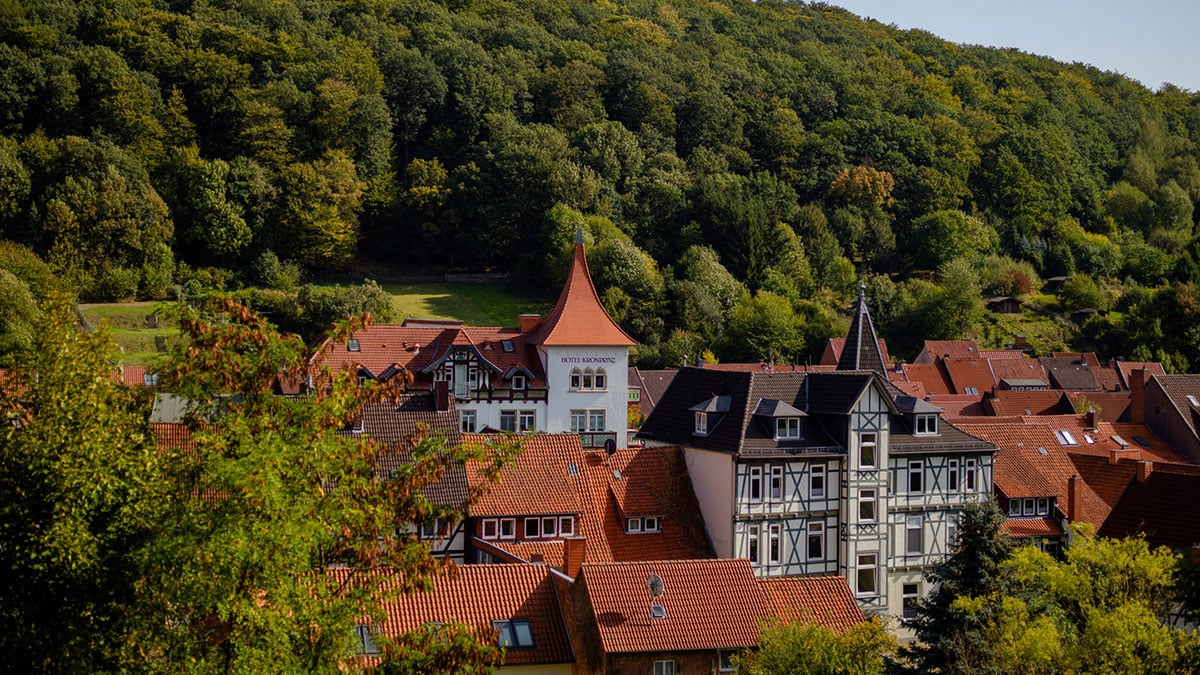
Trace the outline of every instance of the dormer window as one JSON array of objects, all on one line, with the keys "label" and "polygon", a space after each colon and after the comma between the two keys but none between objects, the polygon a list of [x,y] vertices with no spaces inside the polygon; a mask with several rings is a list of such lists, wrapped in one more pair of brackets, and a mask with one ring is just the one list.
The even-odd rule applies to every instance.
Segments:
[{"label": "dormer window", "polygon": [[522,374],[516,374],[512,376],[510,383],[510,388],[514,390],[524,390],[526,387],[526,377]]},{"label": "dormer window", "polygon": [[776,431],[775,435],[776,439],[796,439],[800,438],[800,419],[797,417],[776,418]]},{"label": "dormer window", "polygon": [[918,414],[915,416],[914,433],[917,435],[938,435],[938,415],[934,414]]},{"label": "dormer window", "polygon": [[705,436],[708,434],[708,413],[702,412],[695,412],[695,422],[694,435]]}]

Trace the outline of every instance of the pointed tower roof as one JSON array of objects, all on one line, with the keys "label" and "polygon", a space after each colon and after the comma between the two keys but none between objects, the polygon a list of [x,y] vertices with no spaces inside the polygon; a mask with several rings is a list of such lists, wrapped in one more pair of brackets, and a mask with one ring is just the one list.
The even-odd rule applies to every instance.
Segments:
[{"label": "pointed tower roof", "polygon": [[837,364],[837,370],[874,370],[887,378],[887,365],[882,355],[874,326],[867,307],[864,284],[860,284],[857,301],[846,340]]},{"label": "pointed tower roof", "polygon": [[632,346],[638,344],[616,324],[602,306],[591,279],[584,250],[582,229],[576,235],[572,265],[564,286],[556,304],[534,333],[530,342],[537,345],[619,346]]}]

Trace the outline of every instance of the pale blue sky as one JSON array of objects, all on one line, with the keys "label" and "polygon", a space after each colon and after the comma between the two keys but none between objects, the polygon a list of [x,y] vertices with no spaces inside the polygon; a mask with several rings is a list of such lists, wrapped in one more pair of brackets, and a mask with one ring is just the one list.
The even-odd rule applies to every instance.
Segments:
[{"label": "pale blue sky", "polygon": [[1200,0],[932,0],[830,0],[830,4],[841,6],[855,14],[906,29],[918,27],[951,42],[1013,48],[1063,61],[1087,63],[1103,70],[1121,73],[1156,91],[1164,81],[1192,91],[1200,90]]}]

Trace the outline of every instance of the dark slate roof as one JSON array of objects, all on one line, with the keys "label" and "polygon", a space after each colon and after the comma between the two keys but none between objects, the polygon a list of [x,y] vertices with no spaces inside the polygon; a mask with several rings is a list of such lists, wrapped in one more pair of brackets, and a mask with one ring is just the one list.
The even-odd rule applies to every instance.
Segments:
[{"label": "dark slate roof", "polygon": [[800,417],[807,416],[807,414],[783,401],[764,399],[760,399],[753,414],[759,416],[773,418],[777,418]]},{"label": "dark slate roof", "polygon": [[1198,432],[1195,415],[1193,415],[1188,396],[1200,399],[1200,374],[1181,374],[1179,375],[1155,375],[1151,378],[1156,382],[1171,401],[1183,422],[1191,429],[1192,433],[1200,436]]},{"label": "dark slate roof", "polygon": [[893,455],[916,454],[949,454],[962,453],[966,454],[993,453],[997,451],[994,444],[980,439],[959,429],[944,419],[940,419],[938,427],[939,431],[938,435],[913,435],[906,422],[893,417],[890,426],[890,437],[889,453]]},{"label": "dark slate roof", "polygon": [[[850,372],[822,373],[813,373],[809,375],[809,404],[805,409],[812,413],[847,414],[874,379],[872,372],[852,371]],[[887,378],[881,378],[884,382]]]},{"label": "dark slate roof", "polygon": [[837,369],[843,371],[872,370],[887,378],[887,365],[881,352],[877,335],[867,307],[865,292],[865,286],[860,285],[858,295],[846,341],[838,360]]},{"label": "dark slate roof", "polygon": [[899,412],[906,414],[917,414],[942,413],[942,409],[926,401],[913,396],[904,395],[895,397],[895,404]]},{"label": "dark slate roof", "polygon": [[1039,359],[1057,389],[1083,391],[1092,391],[1101,389],[1087,363],[1072,357],[1048,357]]},{"label": "dark slate roof", "polygon": [[[458,423],[458,416],[452,400],[447,411],[437,412],[432,393],[411,393],[402,395],[396,402],[367,404],[363,409],[362,432],[379,442],[383,447],[376,459],[376,472],[382,477],[390,476],[399,467],[410,462],[412,458],[411,449],[425,435],[444,438],[448,447],[458,447],[462,441]],[[467,500],[470,491],[465,468],[460,462],[446,467],[438,481],[422,489],[421,493],[436,505],[461,506]]]}]

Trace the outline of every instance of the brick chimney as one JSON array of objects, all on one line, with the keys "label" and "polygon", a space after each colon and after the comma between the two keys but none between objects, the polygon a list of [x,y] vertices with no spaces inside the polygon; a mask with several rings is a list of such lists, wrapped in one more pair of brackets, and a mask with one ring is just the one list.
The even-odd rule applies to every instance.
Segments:
[{"label": "brick chimney", "polygon": [[1078,493],[1077,484],[1080,479],[1078,475],[1072,475],[1068,482],[1068,508],[1067,519],[1072,522],[1076,520]]},{"label": "brick chimney", "polygon": [[1112,448],[1109,452],[1109,465],[1116,465],[1119,460],[1121,452],[1124,448]]},{"label": "brick chimney", "polygon": [[585,561],[586,547],[586,537],[564,537],[564,552],[563,573],[573,579],[578,578],[582,565]]},{"label": "brick chimney", "polygon": [[520,314],[518,317],[518,328],[521,333],[526,334],[531,334],[537,329],[541,322],[542,317],[538,314]]},{"label": "brick chimney", "polygon": [[1097,417],[1095,409],[1090,406],[1085,416],[1085,426],[1088,431],[1096,432],[1097,427],[1096,425],[1097,421]]},{"label": "brick chimney", "polygon": [[1145,483],[1151,475],[1153,471],[1153,461],[1143,460],[1138,462],[1137,471],[1137,479],[1139,483]]},{"label": "brick chimney", "polygon": [[1145,369],[1135,369],[1130,372],[1130,422],[1136,424],[1141,424],[1145,423],[1146,396],[1145,389]]},{"label": "brick chimney", "polygon": [[446,380],[438,380],[433,383],[433,388],[435,404],[435,408],[437,412],[448,412],[450,407],[449,384]]}]

